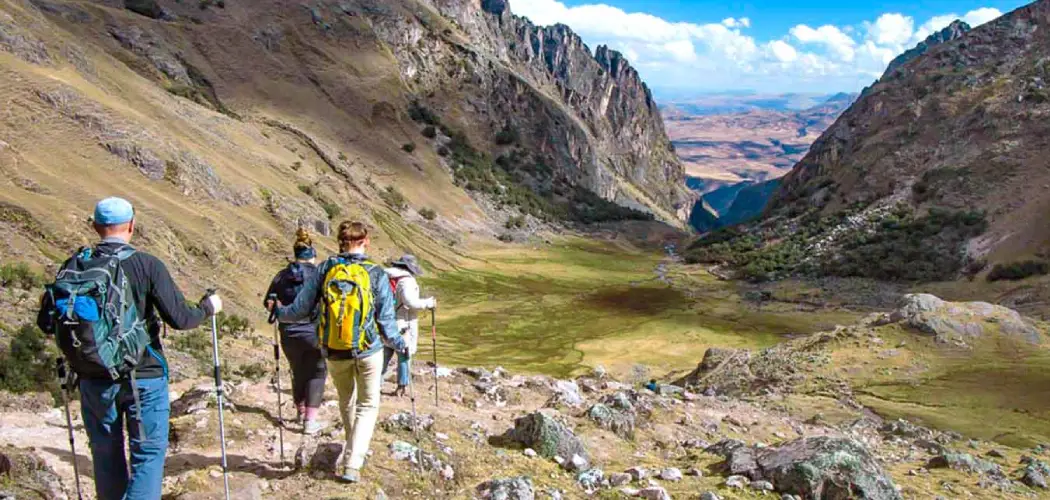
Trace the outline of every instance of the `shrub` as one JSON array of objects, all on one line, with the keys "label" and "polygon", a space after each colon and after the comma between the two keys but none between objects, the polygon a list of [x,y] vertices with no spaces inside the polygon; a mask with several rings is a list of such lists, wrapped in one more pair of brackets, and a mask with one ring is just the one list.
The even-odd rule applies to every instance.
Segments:
[{"label": "shrub", "polygon": [[437,154],[442,157],[446,157],[448,156],[452,153],[451,152],[449,148],[445,146],[438,147]]},{"label": "shrub", "polygon": [[429,221],[436,220],[437,214],[433,209],[429,208],[422,208],[418,213],[425,219]]},{"label": "shrub", "polygon": [[1016,281],[1030,277],[1050,274],[1050,263],[1039,260],[1027,260],[1005,264],[996,264],[986,277],[988,281],[993,282],[1005,280]]},{"label": "shrub", "polygon": [[495,135],[495,142],[497,145],[504,146],[515,144],[520,140],[520,136],[516,128],[514,128],[508,121],[501,130]]},{"label": "shrub", "polygon": [[250,322],[247,318],[242,317],[235,314],[229,314],[224,311],[220,311],[216,316],[217,325],[220,333],[231,335],[237,337],[250,333],[254,330]]},{"label": "shrub", "polygon": [[420,122],[430,125],[436,126],[440,124],[440,121],[437,115],[417,101],[414,101],[410,104],[408,112],[409,116],[413,121]]},{"label": "shrub", "polygon": [[413,143],[407,143],[402,146],[402,150],[408,153],[412,153],[416,150],[416,145]]},{"label": "shrub", "polygon": [[248,380],[255,381],[263,378],[270,374],[270,369],[262,363],[258,362],[252,362],[254,363],[242,364],[235,370],[235,375]]},{"label": "shrub", "polygon": [[348,159],[347,155],[343,152],[340,152],[338,156],[338,159],[341,161],[347,161]]},{"label": "shrub", "polygon": [[329,220],[333,220],[337,218],[342,214],[341,207],[337,204],[326,199],[318,200],[321,206],[326,213]]},{"label": "shrub", "polygon": [[423,136],[429,139],[434,139],[437,135],[437,131],[435,127],[431,125],[427,125],[422,131]]},{"label": "shrub", "polygon": [[54,371],[54,360],[58,355],[58,351],[44,334],[35,325],[24,324],[14,335],[8,348],[0,353],[0,389],[18,393],[46,391],[58,396],[58,385]]},{"label": "shrub", "polygon": [[0,267],[0,286],[28,290],[39,288],[47,281],[43,274],[38,273],[32,270],[27,264],[20,262],[4,264]]},{"label": "shrub", "polygon": [[300,191],[309,196],[313,197],[314,195],[314,190],[313,186],[309,185],[301,184],[298,187]]},{"label": "shrub", "polygon": [[497,236],[497,240],[507,243],[509,243],[514,241],[514,237],[512,234],[508,233],[504,233]]},{"label": "shrub", "polygon": [[526,222],[525,217],[520,215],[516,215],[511,217],[506,221],[505,226],[506,229],[520,229],[524,227]]},{"label": "shrub", "polygon": [[[210,365],[212,362],[212,348],[210,334],[207,330],[203,328],[196,331],[182,332],[175,335],[171,343],[173,348],[192,357],[203,365]],[[220,328],[219,332],[220,338],[223,332]]]},{"label": "shrub", "polygon": [[301,161],[295,161],[291,166],[291,167],[294,171],[298,171],[302,168],[303,164]]},{"label": "shrub", "polygon": [[393,186],[387,186],[385,190],[380,192],[379,194],[382,200],[389,206],[397,211],[402,211],[408,206],[405,197]]}]

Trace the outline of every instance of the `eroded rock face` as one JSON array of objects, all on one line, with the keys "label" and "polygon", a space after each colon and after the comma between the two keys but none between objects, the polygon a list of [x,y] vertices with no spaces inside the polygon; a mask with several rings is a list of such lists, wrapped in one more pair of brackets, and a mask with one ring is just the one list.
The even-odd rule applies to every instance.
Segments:
[{"label": "eroded rock face", "polygon": [[743,476],[753,481],[768,481],[781,493],[799,495],[805,498],[819,498],[833,500],[843,500],[853,498],[863,498],[877,500],[896,500],[901,498],[893,482],[864,446],[850,439],[825,437],[816,437],[796,440],[776,448],[754,448],[740,445],[735,442],[726,442],[712,451],[722,453],[732,470],[733,477]]}]

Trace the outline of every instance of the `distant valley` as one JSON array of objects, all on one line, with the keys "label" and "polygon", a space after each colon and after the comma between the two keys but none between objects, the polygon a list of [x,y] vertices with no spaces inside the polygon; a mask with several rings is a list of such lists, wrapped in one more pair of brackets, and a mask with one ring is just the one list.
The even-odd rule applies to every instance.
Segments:
[{"label": "distant valley", "polygon": [[[705,195],[694,209],[691,222],[694,228],[703,231],[745,220],[759,214],[776,186],[775,180],[787,173],[806,153],[811,145],[856,98],[856,94],[841,93],[832,95],[787,94],[779,95],[733,94],[717,94],[693,96],[666,95],[662,110],[667,131],[685,168],[688,187]],[[739,193],[745,193],[739,204],[735,204]]]}]

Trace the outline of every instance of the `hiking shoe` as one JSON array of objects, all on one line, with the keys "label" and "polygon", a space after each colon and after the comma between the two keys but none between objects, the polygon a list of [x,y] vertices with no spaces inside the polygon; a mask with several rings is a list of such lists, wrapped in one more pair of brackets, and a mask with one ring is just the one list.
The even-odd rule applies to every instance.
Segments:
[{"label": "hiking shoe", "polygon": [[326,427],[325,423],[317,420],[307,420],[303,425],[303,430],[304,434],[309,435],[315,435]]},{"label": "hiking shoe", "polygon": [[351,483],[360,483],[360,470],[349,467],[345,467],[343,473],[339,478],[342,482]]}]

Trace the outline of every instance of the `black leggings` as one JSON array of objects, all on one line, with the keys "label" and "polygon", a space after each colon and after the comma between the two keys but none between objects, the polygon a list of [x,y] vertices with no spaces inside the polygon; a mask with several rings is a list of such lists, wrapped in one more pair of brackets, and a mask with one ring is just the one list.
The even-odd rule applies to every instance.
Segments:
[{"label": "black leggings", "polygon": [[295,337],[282,336],[282,346],[292,371],[293,398],[297,406],[304,403],[306,407],[318,408],[322,402],[327,372],[325,361],[316,343],[316,339],[306,339]]}]

